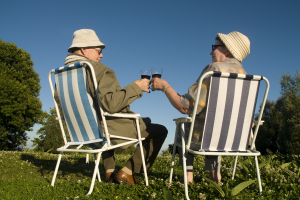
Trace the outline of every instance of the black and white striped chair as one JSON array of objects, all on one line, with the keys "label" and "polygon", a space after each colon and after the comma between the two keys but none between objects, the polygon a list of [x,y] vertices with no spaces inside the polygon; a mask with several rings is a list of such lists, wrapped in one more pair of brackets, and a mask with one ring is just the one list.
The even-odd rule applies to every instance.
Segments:
[{"label": "black and white striped chair", "polygon": [[[111,114],[103,111],[101,103],[99,99],[98,92],[95,92],[99,106],[94,105],[92,98],[87,89],[87,75],[86,71],[90,70],[94,88],[95,91],[98,91],[96,78],[93,67],[89,62],[83,61],[71,65],[65,66],[51,70],[48,77],[51,90],[58,118],[65,145],[57,149],[60,153],[54,173],[51,185],[54,186],[54,184],[63,152],[68,152],[89,153],[98,154],[95,160],[95,166],[89,192],[86,194],[89,195],[92,193],[97,175],[99,181],[101,181],[98,167],[102,152],[128,145],[139,143],[141,150],[144,173],[146,185],[148,185],[148,181],[144,155],[142,147],[142,141],[146,138],[141,138],[139,124],[139,114],[129,114],[117,113]],[[136,121],[138,138],[123,137],[109,134],[106,123],[106,117],[124,118],[131,118]],[[71,141],[67,141],[66,135],[62,123],[60,112],[57,104],[54,98],[54,85],[52,84],[51,75],[53,73],[55,74],[56,86],[63,116],[65,120]],[[111,138],[117,138],[122,139],[126,142],[116,145],[111,145]],[[93,149],[82,149],[83,145],[93,147]],[[103,131],[99,119],[101,119],[104,127]],[[96,109],[98,109],[101,116],[97,116]],[[68,148],[72,146],[77,146],[77,149]]]},{"label": "black and white striped chair", "polygon": [[[199,81],[198,86],[201,86],[203,79],[209,77],[210,79],[210,86],[207,104],[207,109],[201,146],[199,150],[190,149],[192,135],[196,114],[196,106],[194,107],[192,117],[187,117],[174,119],[176,126],[180,125],[180,130],[176,130],[174,142],[172,160],[170,176],[170,182],[172,181],[172,177],[174,164],[176,146],[181,146],[183,158],[183,171],[186,171],[186,162],[185,152],[199,155],[232,156],[236,156],[232,178],[234,178],[235,168],[236,168],[237,156],[254,156],[256,168],[259,191],[261,195],[262,190],[257,156],[261,153],[255,150],[255,141],[259,126],[256,127],[253,135],[252,132],[252,126],[260,82],[263,79],[266,83],[266,87],[258,118],[257,124],[261,125],[261,119],[267,97],[269,86],[268,80],[262,76],[216,72],[211,71],[204,74]],[[191,122],[189,136],[186,142],[184,138],[184,122]],[[184,181],[186,198],[189,199],[186,173],[184,173]],[[195,105],[198,105],[201,87],[198,88]],[[177,133],[181,134],[182,144],[177,143]],[[248,144],[250,136],[253,136],[251,140],[251,144]]]}]

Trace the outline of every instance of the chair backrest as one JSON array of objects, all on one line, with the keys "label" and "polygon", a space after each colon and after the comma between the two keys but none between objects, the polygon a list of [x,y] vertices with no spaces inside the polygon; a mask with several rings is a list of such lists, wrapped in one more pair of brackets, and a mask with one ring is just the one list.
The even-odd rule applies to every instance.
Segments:
[{"label": "chair backrest", "polygon": [[[200,150],[209,151],[247,151],[248,144],[258,93],[260,82],[262,80],[266,81],[267,85],[259,116],[259,122],[260,122],[269,87],[268,81],[265,77],[252,75],[217,72],[208,72],[198,81],[200,86],[205,76],[210,76],[210,86],[207,104],[205,121],[204,125],[202,141]],[[199,87],[197,95],[195,105],[198,105],[199,94],[201,86]],[[258,128],[255,131],[254,140],[251,145],[251,149],[254,144]],[[193,114],[193,121],[195,118],[195,114]]]},{"label": "chair backrest", "polygon": [[66,66],[59,68],[55,69],[55,75],[56,87],[60,102],[61,107],[67,126],[70,136],[72,142],[85,142],[98,139],[103,139],[104,135],[102,130],[101,125],[97,116],[94,104],[91,96],[88,92],[87,88],[86,65],[83,65],[83,63],[75,63],[75,64]]}]

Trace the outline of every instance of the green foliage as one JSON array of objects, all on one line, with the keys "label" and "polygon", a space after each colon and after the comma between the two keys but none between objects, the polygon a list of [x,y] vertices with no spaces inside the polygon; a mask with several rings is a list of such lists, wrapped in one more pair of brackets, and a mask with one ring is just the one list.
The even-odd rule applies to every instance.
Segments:
[{"label": "green foliage", "polygon": [[266,103],[265,109],[262,118],[265,122],[260,128],[257,136],[256,143],[256,148],[264,154],[266,154],[266,149],[269,149],[273,152],[279,151],[281,153],[300,154],[300,87],[300,72],[296,72],[295,76],[293,77],[287,73],[283,73],[282,77],[280,81],[281,87],[281,95],[276,102],[268,100]]},{"label": "green foliage", "polygon": [[[34,151],[43,151],[53,153],[58,153],[56,149],[64,145],[64,143],[61,131],[58,120],[56,120],[57,115],[56,114],[56,110],[54,109],[50,109],[50,113],[49,115],[46,111],[44,114],[44,120],[42,123],[43,126],[36,133],[40,136],[37,138],[33,138],[35,139],[31,140],[33,143]],[[64,124],[65,129],[64,130],[66,135],[68,135],[68,132],[65,125]]]},{"label": "green foliage", "polygon": [[270,162],[270,160],[267,160],[263,162],[264,163],[259,164],[259,169],[261,169],[265,167],[269,166]]},{"label": "green foliage", "polygon": [[282,164],[279,168],[285,173],[289,176],[293,177],[294,175],[295,174],[291,171],[285,168],[291,164],[291,162],[288,163]]},{"label": "green foliage", "polygon": [[231,194],[233,196],[237,195],[239,193],[244,189],[253,183],[257,181],[255,180],[248,180],[250,181],[246,181],[241,183],[232,189]]},{"label": "green foliage", "polygon": [[167,188],[163,188],[164,198],[166,200],[173,200],[173,198],[171,194],[168,190],[165,189]]},{"label": "green foliage", "polygon": [[[235,187],[231,190],[231,194],[232,196],[236,196],[238,194],[247,187],[253,183],[257,181],[255,180],[248,180],[250,181],[245,181],[241,183]],[[215,182],[209,179],[204,177],[205,180],[211,184],[212,184],[213,187],[219,192],[222,197],[225,197],[225,193],[220,186],[221,185],[219,185]]]},{"label": "green foliage", "polygon": [[243,161],[238,162],[240,163],[240,164],[246,172],[247,173],[249,173],[249,170],[246,165],[245,165]]},{"label": "green foliage", "polygon": [[[90,154],[90,162],[86,163],[85,153],[79,154],[63,154],[60,167],[57,176],[54,187],[50,185],[52,179],[58,156],[57,154],[51,154],[44,152],[35,152],[26,150],[26,152],[0,151],[0,167],[1,171],[0,182],[0,200],[5,199],[82,199],[96,200],[127,199],[133,200],[154,199],[185,199],[184,186],[179,181],[182,174],[182,170],[178,163],[178,156],[175,163],[173,181],[169,183],[169,176],[171,160],[171,156],[158,156],[148,174],[149,181],[149,185],[146,187],[143,175],[136,175],[141,185],[122,185],[115,183],[100,182],[96,181],[93,193],[89,197],[85,196],[89,189],[94,168],[93,156]],[[231,162],[235,157],[227,157],[223,160],[221,169],[222,181],[219,185],[226,195],[224,197],[218,192],[214,186],[208,182],[209,173],[203,169],[204,161],[204,156],[196,156],[194,164],[194,182],[189,185],[189,193],[190,199],[224,199],[228,200],[237,199],[294,199],[299,196],[300,190],[299,170],[300,160],[298,155],[284,155],[276,153],[271,160],[269,156],[262,156],[258,157],[259,163],[263,163],[268,160],[271,163],[269,168],[264,167],[260,170],[263,190],[262,195],[259,195],[257,181],[253,184],[249,184],[256,176],[255,166],[248,161],[254,159],[239,157],[237,168],[237,172],[234,180],[231,179],[232,167]],[[116,154],[116,168],[121,169],[131,155]],[[102,161],[100,161],[99,169],[102,181],[105,177],[105,170]],[[281,166],[285,169],[294,172],[294,176],[289,176],[280,169]],[[249,174],[246,173],[239,164],[240,160],[245,164],[249,170]],[[232,192],[232,188],[239,188],[239,193]],[[241,190],[240,182],[244,187],[248,181],[247,186]],[[292,164],[284,164],[292,162]]]},{"label": "green foliage", "polygon": [[163,151],[162,149],[161,155],[164,156],[172,155],[169,150],[170,149],[164,149]]},{"label": "green foliage", "polygon": [[28,138],[26,131],[31,131],[35,123],[39,123],[43,113],[41,109],[43,105],[38,97],[40,89],[41,89],[39,75],[33,70],[33,63],[28,52],[23,50],[12,43],[6,43],[0,39],[0,150],[22,150],[22,146],[26,145]]},{"label": "green foliage", "polygon": [[221,188],[217,183],[213,181],[208,178],[204,177],[204,179],[208,182],[213,185],[213,186],[221,195],[223,198],[225,195],[225,194],[223,190]]},{"label": "green foliage", "polygon": [[285,163],[280,166],[281,169],[283,169],[290,165],[291,163],[290,161],[289,163]]}]

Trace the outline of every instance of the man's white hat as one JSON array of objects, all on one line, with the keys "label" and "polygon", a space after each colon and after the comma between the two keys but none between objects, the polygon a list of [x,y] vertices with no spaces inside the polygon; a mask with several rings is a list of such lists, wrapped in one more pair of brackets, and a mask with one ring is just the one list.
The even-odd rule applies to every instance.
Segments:
[{"label": "man's white hat", "polygon": [[250,54],[250,42],[247,36],[246,36],[239,32],[235,31],[233,31],[226,35],[226,34],[219,33],[217,34],[222,41],[233,56],[235,58],[241,62],[245,58]]},{"label": "man's white hat", "polygon": [[94,30],[88,29],[81,29],[74,32],[73,37],[72,45],[69,47],[68,52],[73,53],[72,48],[91,47],[100,47],[104,50],[105,46],[99,39]]}]

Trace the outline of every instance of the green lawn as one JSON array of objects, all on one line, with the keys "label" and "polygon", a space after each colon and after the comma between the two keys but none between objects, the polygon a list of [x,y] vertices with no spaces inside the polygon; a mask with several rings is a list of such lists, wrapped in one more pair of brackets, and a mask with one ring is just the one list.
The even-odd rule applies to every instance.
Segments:
[{"label": "green lawn", "polygon": [[[94,166],[93,157],[91,154],[89,164],[85,163],[85,154],[71,154],[63,156],[54,187],[51,186],[51,182],[57,160],[58,155],[46,153],[34,152],[22,152],[0,151],[0,167],[1,171],[0,180],[0,199],[98,199],[164,199],[164,194],[169,193],[175,199],[185,199],[183,185],[179,183],[182,172],[181,167],[176,163],[174,178],[171,184],[167,181],[169,176],[169,168],[171,161],[171,155],[159,156],[151,170],[148,172],[149,180],[149,186],[144,185],[143,176],[138,177],[143,184],[131,186],[114,183],[96,182],[93,193],[87,198],[85,195],[89,189]],[[276,154],[267,156],[260,156],[259,159],[263,189],[262,197],[258,193],[258,187],[256,181],[244,189],[239,184],[243,182],[256,179],[255,167],[253,158],[239,158],[235,180],[231,180],[232,166],[234,161],[234,157],[223,157],[221,170],[222,176],[222,182],[219,188],[207,181],[208,176],[208,172],[204,171],[204,156],[197,157],[194,166],[195,170],[194,183],[189,185],[191,199],[299,199],[300,189],[300,173],[299,169],[300,163],[299,156],[294,156]],[[117,168],[122,168],[129,156],[129,155],[116,155]],[[104,179],[105,172],[102,164],[100,161],[100,168],[101,178]],[[231,191],[234,187],[236,191]],[[238,194],[238,190],[242,190]]]}]

